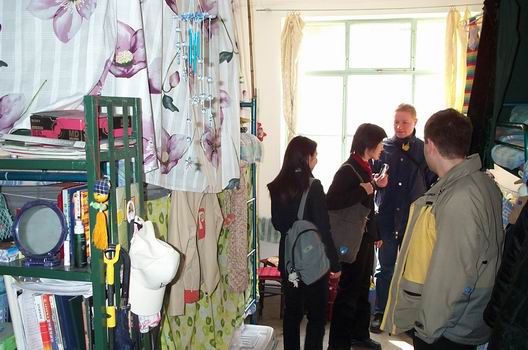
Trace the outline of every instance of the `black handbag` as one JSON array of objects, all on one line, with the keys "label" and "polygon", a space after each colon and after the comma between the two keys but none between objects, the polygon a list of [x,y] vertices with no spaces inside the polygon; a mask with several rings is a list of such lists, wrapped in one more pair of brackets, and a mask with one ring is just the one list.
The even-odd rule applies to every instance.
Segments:
[{"label": "black handbag", "polygon": [[[353,206],[336,210],[329,210],[329,215],[332,237],[337,251],[340,262],[352,263],[355,261],[358,253],[371,209],[366,207],[360,203],[353,204]],[[364,181],[351,164],[346,163],[342,166],[347,166],[351,167],[362,183]]]}]

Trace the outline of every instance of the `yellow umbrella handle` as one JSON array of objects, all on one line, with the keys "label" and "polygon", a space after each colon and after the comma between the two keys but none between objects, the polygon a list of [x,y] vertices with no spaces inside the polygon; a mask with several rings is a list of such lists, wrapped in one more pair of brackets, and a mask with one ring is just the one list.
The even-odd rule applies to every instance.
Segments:
[{"label": "yellow umbrella handle", "polygon": [[107,328],[115,328],[116,326],[116,307],[114,306],[108,306],[106,307],[107,319]]},{"label": "yellow umbrella handle", "polygon": [[115,278],[114,267],[115,263],[119,260],[120,250],[120,244],[115,245],[115,253],[114,253],[112,258],[108,258],[106,253],[105,251],[104,258],[104,262],[106,265],[106,281],[107,285],[114,285]]},{"label": "yellow umbrella handle", "polygon": [[[114,291],[113,288],[115,281],[115,271],[114,267],[116,262],[119,260],[120,250],[120,246],[118,243],[115,247],[115,251],[114,252],[111,246],[107,249],[103,255],[104,262],[106,265],[106,283],[110,292],[108,296],[108,306],[106,307],[107,319],[107,328],[116,328],[116,308],[114,304],[113,295]],[[108,259],[108,253],[113,253],[113,257]]]}]

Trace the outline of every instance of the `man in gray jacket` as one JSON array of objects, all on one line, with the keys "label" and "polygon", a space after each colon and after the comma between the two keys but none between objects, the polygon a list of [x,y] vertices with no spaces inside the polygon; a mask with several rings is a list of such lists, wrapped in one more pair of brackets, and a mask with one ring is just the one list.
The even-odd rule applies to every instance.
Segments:
[{"label": "man in gray jacket", "polygon": [[427,121],[424,132],[425,136],[424,154],[429,168],[439,176],[439,181],[411,206],[408,225],[392,281],[382,329],[395,334],[414,329],[414,349],[474,349],[488,340],[491,331],[484,322],[482,314],[489,300],[500,260],[504,235],[501,218],[501,193],[493,180],[481,171],[481,161],[477,154],[466,157],[470,144],[472,129],[469,119],[454,109],[448,109],[436,113]]}]

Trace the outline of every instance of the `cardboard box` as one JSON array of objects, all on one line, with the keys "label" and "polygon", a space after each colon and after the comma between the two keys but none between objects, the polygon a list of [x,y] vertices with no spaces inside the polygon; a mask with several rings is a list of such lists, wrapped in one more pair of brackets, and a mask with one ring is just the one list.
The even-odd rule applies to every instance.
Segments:
[{"label": "cardboard box", "polygon": [[[31,134],[33,136],[43,137],[76,141],[85,141],[86,137],[85,124],[85,115],[83,111],[73,110],[60,110],[56,111],[47,111],[35,113],[30,116]],[[100,132],[100,138],[104,139],[108,138],[108,120],[105,114],[98,117],[98,124]],[[123,137],[123,118],[119,115],[114,117],[114,137]],[[129,118],[129,135],[131,135],[131,127]]]}]

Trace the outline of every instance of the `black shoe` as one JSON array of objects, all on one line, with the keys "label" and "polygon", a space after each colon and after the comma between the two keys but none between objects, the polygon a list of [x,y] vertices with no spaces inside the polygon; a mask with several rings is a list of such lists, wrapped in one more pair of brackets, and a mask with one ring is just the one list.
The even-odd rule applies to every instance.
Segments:
[{"label": "black shoe", "polygon": [[373,320],[371,321],[370,328],[370,332],[377,334],[382,333],[382,331],[380,328],[383,318],[383,314],[375,314]]},{"label": "black shoe", "polygon": [[338,346],[329,345],[327,349],[328,350],[350,350],[350,347]]},{"label": "black shoe", "polygon": [[361,340],[355,339],[351,339],[351,345],[355,350],[356,346],[358,348],[362,348],[380,350],[382,349],[381,344],[369,338]]}]

